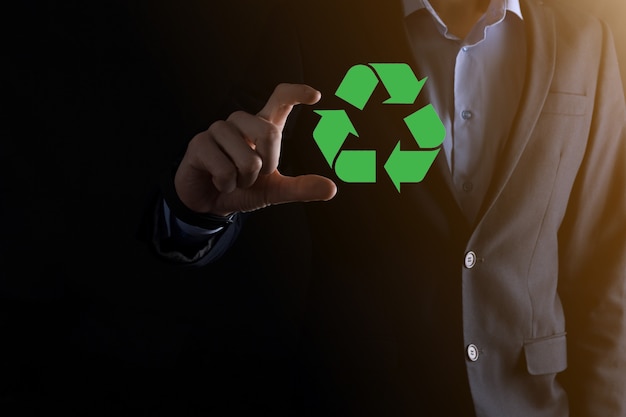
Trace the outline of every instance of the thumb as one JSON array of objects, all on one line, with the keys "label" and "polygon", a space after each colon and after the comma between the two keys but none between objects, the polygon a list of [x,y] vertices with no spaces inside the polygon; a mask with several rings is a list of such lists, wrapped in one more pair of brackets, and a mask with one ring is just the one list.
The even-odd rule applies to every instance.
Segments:
[{"label": "thumb", "polygon": [[272,187],[268,187],[266,193],[267,203],[272,204],[279,204],[293,202],[326,201],[331,199],[335,196],[337,189],[336,184],[331,180],[325,177],[317,175],[310,174],[293,177],[279,175],[274,178],[275,183]]}]

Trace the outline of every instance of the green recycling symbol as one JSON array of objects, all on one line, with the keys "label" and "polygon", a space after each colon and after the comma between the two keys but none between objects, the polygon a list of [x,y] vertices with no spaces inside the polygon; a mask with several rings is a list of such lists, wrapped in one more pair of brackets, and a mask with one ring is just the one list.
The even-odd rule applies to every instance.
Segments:
[{"label": "green recycling symbol", "polygon": [[[376,183],[376,150],[341,150],[349,135],[360,136],[345,110],[338,110],[315,110],[321,117],[313,132],[313,137],[328,164],[342,181],[350,183]],[[349,69],[335,92],[336,96],[360,110],[364,108],[378,84],[382,82],[390,97],[382,104],[414,104],[416,99],[427,79],[418,80],[408,64],[402,63],[371,63],[354,65]],[[384,165],[385,169],[399,193],[402,184],[422,182],[440,150],[446,134],[444,126],[431,104],[428,104],[403,119],[420,150],[401,150],[399,140]]]}]

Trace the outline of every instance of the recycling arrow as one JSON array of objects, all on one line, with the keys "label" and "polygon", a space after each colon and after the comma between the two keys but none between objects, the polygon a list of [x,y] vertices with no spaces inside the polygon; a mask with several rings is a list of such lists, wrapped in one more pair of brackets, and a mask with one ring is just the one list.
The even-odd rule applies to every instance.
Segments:
[{"label": "recycling arrow", "polygon": [[369,66],[359,64],[350,68],[336,91],[335,95],[362,111],[379,82],[379,79]]},{"label": "recycling arrow", "polygon": [[375,182],[376,178],[376,152],[369,150],[347,150],[339,152],[341,147],[346,139],[351,134],[358,137],[358,133],[344,110],[318,110],[314,112],[322,116],[313,133],[313,137],[330,167],[334,166],[337,176],[345,182],[362,182],[364,183]]},{"label": "recycling arrow", "polygon": [[[360,110],[363,110],[377,86],[382,83],[389,96],[382,104],[414,104],[427,79],[418,80],[408,64],[404,63],[372,63],[354,65],[346,73],[334,95]],[[341,180],[353,183],[369,183],[376,182],[376,150],[340,150],[349,135],[359,136],[345,110],[315,110],[321,117],[313,133],[313,137],[327,162]],[[402,183],[421,182],[432,165],[443,143],[446,134],[444,125],[430,104],[403,118],[404,122],[420,150],[402,150],[398,142],[384,166],[396,189],[400,192]]]},{"label": "recycling arrow", "polygon": [[400,146],[400,142],[398,142],[384,166],[384,167],[399,193],[401,190],[401,183],[417,183],[422,181],[433,162],[439,152],[439,149],[433,150],[411,151],[401,151]]},{"label": "recycling arrow", "polygon": [[427,79],[418,80],[411,69],[409,65],[396,63],[372,63],[371,65],[377,73],[390,96],[390,97],[382,103],[386,104],[413,104]]},{"label": "recycling arrow", "polygon": [[372,150],[345,150],[340,152],[336,160],[335,169],[337,176],[345,182],[360,183],[372,183],[376,181],[376,151]]},{"label": "recycling arrow", "polygon": [[379,77],[390,96],[383,104],[413,104],[427,79],[418,80],[412,71],[409,65],[402,63],[371,63],[370,66],[361,64],[352,66],[348,71],[336,91],[335,95],[360,110],[364,108],[379,82]]},{"label": "recycling arrow", "polygon": [[419,146],[423,150],[415,151],[400,151],[400,141],[396,145],[384,167],[399,193],[400,191],[401,183],[417,183],[422,181],[435,159],[445,138],[445,127],[437,115],[432,104],[428,105],[411,114],[404,119],[406,125]]},{"label": "recycling arrow", "polygon": [[445,127],[439,118],[431,103],[404,118],[404,121],[412,135],[418,144],[420,148],[435,148],[442,145],[446,134]]},{"label": "recycling arrow", "polygon": [[321,116],[321,117],[313,132],[313,137],[329,165],[333,166],[334,160],[347,137],[351,134],[358,136],[357,132],[348,116],[344,110],[318,110],[313,111]]}]

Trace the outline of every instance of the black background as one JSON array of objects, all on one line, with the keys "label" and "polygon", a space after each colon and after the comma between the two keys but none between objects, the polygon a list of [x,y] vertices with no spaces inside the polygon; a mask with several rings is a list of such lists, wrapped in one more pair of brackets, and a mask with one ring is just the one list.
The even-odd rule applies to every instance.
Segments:
[{"label": "black background", "polygon": [[193,342],[210,327],[210,312],[203,299],[205,280],[201,271],[174,269],[156,259],[135,235],[157,175],[181,152],[192,135],[207,128],[232,80],[241,74],[253,49],[264,47],[260,31],[267,13],[278,1],[201,2],[131,1],[86,2],[73,0],[62,2],[37,0],[5,8],[2,16],[3,98],[0,151],[0,415],[117,415],[126,413],[194,415],[211,409],[204,401],[203,373],[213,371],[201,366],[202,359]]},{"label": "black background", "polygon": [[189,415],[209,409],[201,380],[208,371],[194,345],[197,334],[209,333],[202,271],[172,269],[156,259],[135,235],[159,172],[184,150],[185,143],[196,133],[207,128],[216,107],[228,90],[229,80],[240,74],[261,27],[272,1],[205,2],[127,1],[90,2],[76,1],[55,2],[38,0],[11,6],[2,13],[3,100],[0,153],[0,415],[101,415],[138,414]]}]

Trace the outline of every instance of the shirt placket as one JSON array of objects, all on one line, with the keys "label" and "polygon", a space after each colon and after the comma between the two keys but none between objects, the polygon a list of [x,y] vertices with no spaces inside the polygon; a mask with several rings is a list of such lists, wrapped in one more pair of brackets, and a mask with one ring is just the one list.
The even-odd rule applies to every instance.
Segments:
[{"label": "shirt placket", "polygon": [[480,44],[478,45],[461,47],[456,57],[454,83],[453,142],[452,159],[452,177],[460,203],[469,220],[473,220],[481,202],[485,186],[477,176],[477,170],[482,149],[479,149],[481,141],[473,140],[475,138],[483,138],[485,134],[484,130],[486,114],[484,108],[484,72],[480,67]]}]

